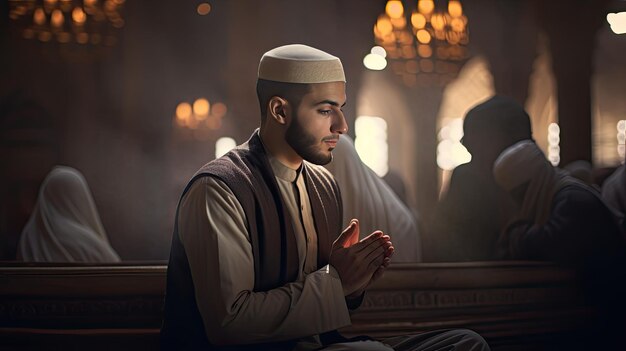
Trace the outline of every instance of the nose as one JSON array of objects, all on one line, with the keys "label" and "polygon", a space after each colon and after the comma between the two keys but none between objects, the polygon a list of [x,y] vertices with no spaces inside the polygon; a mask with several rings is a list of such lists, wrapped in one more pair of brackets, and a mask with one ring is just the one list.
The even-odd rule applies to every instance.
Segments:
[{"label": "nose", "polygon": [[336,116],[331,126],[331,131],[332,133],[345,134],[348,132],[348,126],[343,113],[344,112],[340,111],[334,116]]}]

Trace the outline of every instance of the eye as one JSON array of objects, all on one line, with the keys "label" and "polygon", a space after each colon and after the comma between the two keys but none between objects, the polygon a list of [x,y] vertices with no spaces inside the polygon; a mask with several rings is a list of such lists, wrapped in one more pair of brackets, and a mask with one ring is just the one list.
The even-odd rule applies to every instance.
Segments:
[{"label": "eye", "polygon": [[318,110],[319,113],[326,116],[326,115],[330,115],[332,112],[332,110]]}]

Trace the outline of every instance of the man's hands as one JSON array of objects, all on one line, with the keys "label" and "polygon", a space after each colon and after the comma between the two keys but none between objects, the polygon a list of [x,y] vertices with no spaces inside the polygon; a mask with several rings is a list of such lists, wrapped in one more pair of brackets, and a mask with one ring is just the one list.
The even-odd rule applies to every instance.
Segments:
[{"label": "man's hands", "polygon": [[335,241],[333,244],[329,262],[337,271],[342,282],[345,296],[349,297],[358,296],[372,283],[382,276],[386,267],[389,265],[394,249],[388,235],[384,235],[381,231],[375,231],[365,238],[359,241],[359,225],[358,220],[353,219],[348,226]]}]

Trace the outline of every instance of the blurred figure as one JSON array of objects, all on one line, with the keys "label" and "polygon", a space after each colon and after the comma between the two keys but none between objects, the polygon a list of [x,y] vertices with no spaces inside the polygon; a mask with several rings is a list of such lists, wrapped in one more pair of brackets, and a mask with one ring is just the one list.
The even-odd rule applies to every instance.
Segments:
[{"label": "blurred figure", "polygon": [[435,210],[434,216],[424,241],[424,261],[468,261],[497,259],[496,243],[500,232],[514,211],[515,206],[506,193],[496,185],[492,171],[494,162],[502,150],[519,141],[531,138],[530,118],[523,108],[512,99],[500,96],[495,96],[473,108],[467,114],[464,120],[464,132],[463,143],[472,156],[471,162],[457,167],[453,171],[448,189]]},{"label": "blurred figure", "polygon": [[421,261],[421,242],[416,219],[404,203],[383,179],[361,161],[351,138],[345,135],[341,135],[336,147],[333,151],[333,160],[325,167],[332,173],[340,188],[343,205],[343,222],[348,222],[353,218],[358,218],[362,234],[366,234],[376,230],[381,230],[385,233],[390,235],[397,248],[394,253],[394,262],[416,262]]},{"label": "blurred figure", "polygon": [[48,262],[87,262],[92,263],[119,262],[120,258],[110,245],[86,181],[80,172],[73,168],[62,166],[57,166],[47,175],[40,188],[38,198],[35,208],[22,232],[18,248],[17,259],[25,261]]},{"label": "blurred figure", "polygon": [[624,215],[626,215],[626,175],[625,166],[623,165],[614,171],[612,175],[606,179],[602,186],[602,196],[606,203],[614,209]]},{"label": "blurred figure", "polygon": [[503,233],[499,242],[503,257],[513,259],[526,259],[551,261],[577,270],[582,280],[588,302],[598,309],[598,319],[593,323],[594,329],[589,335],[585,349],[622,349],[621,334],[626,327],[624,315],[626,308],[623,297],[626,292],[626,253],[616,218],[594,189],[551,165],[533,141],[526,139],[505,150],[495,163],[494,173],[497,183],[505,189],[520,206],[519,215]]},{"label": "blurred figure", "polygon": [[594,189],[552,166],[538,147],[533,141],[527,140],[518,143],[505,150],[494,164],[494,173],[496,181],[521,207],[515,222],[507,228],[501,240],[507,258],[547,260],[570,265],[580,265],[623,250],[620,232],[616,218]]}]

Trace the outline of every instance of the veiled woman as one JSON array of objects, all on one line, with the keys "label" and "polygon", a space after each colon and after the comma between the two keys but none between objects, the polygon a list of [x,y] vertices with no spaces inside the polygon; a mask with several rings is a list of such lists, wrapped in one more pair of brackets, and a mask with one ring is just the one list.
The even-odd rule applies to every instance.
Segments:
[{"label": "veiled woman", "polygon": [[119,262],[120,258],[110,244],[100,218],[93,198],[86,181],[80,172],[73,168],[62,166],[56,166],[48,175],[42,183],[34,210],[23,230],[18,247],[17,258],[24,261],[49,262],[88,262],[92,263]]}]

